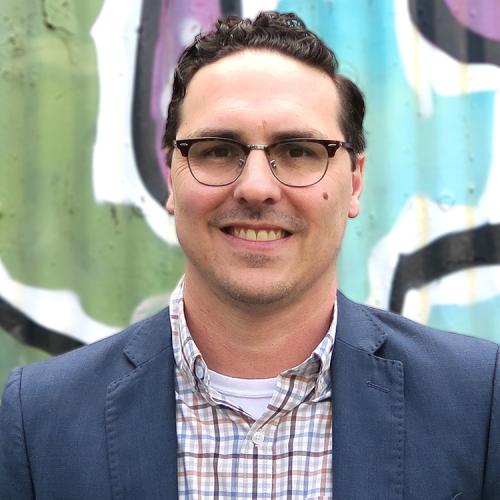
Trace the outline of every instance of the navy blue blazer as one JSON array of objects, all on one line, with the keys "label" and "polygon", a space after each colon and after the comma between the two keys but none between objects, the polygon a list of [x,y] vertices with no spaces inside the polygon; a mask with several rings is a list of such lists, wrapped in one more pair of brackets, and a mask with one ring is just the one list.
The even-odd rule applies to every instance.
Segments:
[{"label": "navy blue blazer", "polygon": [[[333,492],[336,500],[500,500],[500,371],[498,367],[498,346],[494,343],[433,330],[392,314],[353,303],[339,294],[338,328],[332,363],[333,447]],[[132,326],[119,334],[56,358],[13,371],[6,386],[0,411],[0,500],[153,500],[177,498],[176,441],[174,364],[170,335],[169,312],[165,310],[155,316]]]}]

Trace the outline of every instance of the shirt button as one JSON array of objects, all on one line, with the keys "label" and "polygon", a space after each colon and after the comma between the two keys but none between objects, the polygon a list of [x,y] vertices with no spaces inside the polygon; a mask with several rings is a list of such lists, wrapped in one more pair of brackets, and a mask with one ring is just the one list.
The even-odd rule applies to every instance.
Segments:
[{"label": "shirt button", "polygon": [[264,443],[265,437],[264,433],[258,431],[253,434],[252,439],[253,443],[258,446],[263,444]]},{"label": "shirt button", "polygon": [[195,368],[195,373],[196,377],[200,380],[203,380],[205,373],[205,372],[202,365],[198,364],[197,364]]}]

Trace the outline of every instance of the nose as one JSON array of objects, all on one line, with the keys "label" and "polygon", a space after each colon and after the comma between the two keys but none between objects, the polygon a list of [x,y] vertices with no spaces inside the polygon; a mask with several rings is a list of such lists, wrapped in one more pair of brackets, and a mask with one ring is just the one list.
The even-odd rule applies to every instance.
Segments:
[{"label": "nose", "polygon": [[264,203],[269,204],[273,204],[280,200],[282,192],[282,186],[272,173],[265,152],[261,150],[252,150],[249,154],[242,173],[235,183],[234,194],[234,198],[240,203],[259,204]]}]

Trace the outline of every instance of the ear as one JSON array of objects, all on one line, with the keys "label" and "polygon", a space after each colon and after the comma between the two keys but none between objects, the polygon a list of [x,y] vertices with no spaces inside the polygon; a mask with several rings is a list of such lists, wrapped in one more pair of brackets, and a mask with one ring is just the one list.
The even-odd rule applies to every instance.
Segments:
[{"label": "ear", "polygon": [[171,166],[168,166],[167,173],[167,184],[168,194],[166,202],[166,206],[167,212],[171,215],[175,214],[174,213],[174,204],[175,206],[174,199],[173,186],[172,179]]},{"label": "ear", "polygon": [[351,172],[352,178],[352,193],[349,208],[348,214],[349,218],[355,218],[359,214],[360,206],[360,197],[363,187],[363,179],[365,163],[365,153],[357,154],[355,170]]},{"label": "ear", "polygon": [[168,193],[166,203],[166,207],[167,211],[170,215],[174,215],[174,197],[173,193],[172,170],[172,160],[173,152],[172,148],[169,148],[164,151],[164,156],[166,161],[167,171],[167,185]]}]

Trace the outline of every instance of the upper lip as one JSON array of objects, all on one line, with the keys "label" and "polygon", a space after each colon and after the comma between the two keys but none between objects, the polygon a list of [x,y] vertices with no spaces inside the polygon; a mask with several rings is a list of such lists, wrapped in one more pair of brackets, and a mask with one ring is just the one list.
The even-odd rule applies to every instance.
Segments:
[{"label": "upper lip", "polygon": [[247,229],[252,229],[256,231],[262,230],[267,231],[283,231],[287,233],[291,234],[293,231],[285,227],[279,226],[274,224],[262,222],[258,223],[238,222],[231,222],[229,223],[225,223],[219,227],[222,229],[226,229],[231,227]]}]

